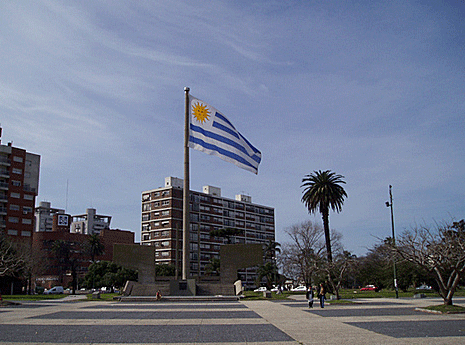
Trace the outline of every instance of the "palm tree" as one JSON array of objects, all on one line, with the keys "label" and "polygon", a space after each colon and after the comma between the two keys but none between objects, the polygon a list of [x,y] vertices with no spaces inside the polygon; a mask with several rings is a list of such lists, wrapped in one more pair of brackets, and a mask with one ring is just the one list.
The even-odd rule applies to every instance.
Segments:
[{"label": "palm tree", "polygon": [[88,250],[91,257],[91,261],[93,262],[95,261],[95,257],[103,254],[105,249],[103,244],[102,244],[100,240],[100,236],[97,234],[93,234],[89,236],[88,241]]},{"label": "palm tree", "polygon": [[265,244],[264,245],[264,256],[266,261],[275,261],[276,259],[276,253],[281,253],[281,249],[280,248],[281,244],[277,242],[270,240]]},{"label": "palm tree", "polygon": [[332,262],[331,242],[329,224],[329,212],[330,208],[339,213],[342,209],[344,198],[348,195],[340,184],[345,184],[344,176],[335,174],[329,170],[323,171],[319,170],[305,176],[302,181],[302,187],[304,187],[302,201],[308,209],[309,213],[313,213],[320,212],[322,216],[326,243],[327,257],[328,261]]}]

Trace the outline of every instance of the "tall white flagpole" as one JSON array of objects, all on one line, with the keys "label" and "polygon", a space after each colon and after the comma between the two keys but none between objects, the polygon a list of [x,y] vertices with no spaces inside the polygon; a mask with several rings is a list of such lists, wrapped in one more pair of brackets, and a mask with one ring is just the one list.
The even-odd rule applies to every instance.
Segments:
[{"label": "tall white flagpole", "polygon": [[189,257],[190,248],[189,243],[190,217],[190,186],[189,155],[189,128],[190,122],[189,99],[189,87],[184,87],[185,95],[185,124],[184,147],[184,171],[183,194],[183,245],[182,268],[182,280],[187,280],[189,277],[190,262]]}]

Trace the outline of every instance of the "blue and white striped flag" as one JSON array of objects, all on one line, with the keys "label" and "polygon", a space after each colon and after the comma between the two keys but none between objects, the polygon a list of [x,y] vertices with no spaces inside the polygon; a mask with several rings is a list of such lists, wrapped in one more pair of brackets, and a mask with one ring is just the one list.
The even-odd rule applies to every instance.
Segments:
[{"label": "blue and white striped flag", "polygon": [[190,116],[189,139],[189,147],[202,151],[211,155],[215,155],[224,160],[232,163],[242,168],[258,174],[258,166],[261,160],[261,152],[254,147],[249,141],[239,133],[227,118],[216,109],[202,101],[189,95],[189,110]]}]

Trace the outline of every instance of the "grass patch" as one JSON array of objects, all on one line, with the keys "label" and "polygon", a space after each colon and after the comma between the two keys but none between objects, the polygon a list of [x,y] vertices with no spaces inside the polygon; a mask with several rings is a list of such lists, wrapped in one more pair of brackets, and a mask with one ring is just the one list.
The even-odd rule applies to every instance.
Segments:
[{"label": "grass patch", "polygon": [[424,309],[438,312],[447,314],[450,313],[465,313],[465,307],[454,305],[446,305],[442,304],[444,305],[427,306],[429,307],[422,308]]},{"label": "grass patch", "polygon": [[113,301],[113,297],[118,296],[122,296],[118,293],[101,293],[100,295],[100,299],[96,299],[92,298],[92,294],[86,294],[87,300],[98,301]]},{"label": "grass patch", "polygon": [[[243,291],[244,299],[251,300],[270,300],[270,298],[263,297],[263,292]],[[271,299],[274,300],[283,300],[287,299],[290,295],[295,294],[285,291],[280,294],[276,294],[276,292],[272,292],[271,295]]]},{"label": "grass patch", "polygon": [[50,295],[2,295],[3,300],[10,301],[34,301],[47,300],[60,299],[65,297],[69,295],[65,294],[60,294],[54,295],[56,294],[52,294]]}]

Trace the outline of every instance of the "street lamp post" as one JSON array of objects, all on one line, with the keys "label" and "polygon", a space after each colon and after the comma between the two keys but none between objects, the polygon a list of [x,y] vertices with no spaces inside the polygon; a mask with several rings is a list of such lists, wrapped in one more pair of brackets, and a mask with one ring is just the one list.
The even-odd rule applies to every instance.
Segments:
[{"label": "street lamp post", "polygon": [[[396,243],[395,242],[394,219],[393,209],[392,190],[392,185],[389,185],[389,188],[390,202],[388,201],[385,203],[386,207],[390,207],[391,211],[391,219],[392,235],[392,239],[394,247],[395,247]],[[398,298],[398,290],[396,272],[396,262],[395,257],[394,255],[393,261],[393,265],[394,283],[396,298]]]}]

